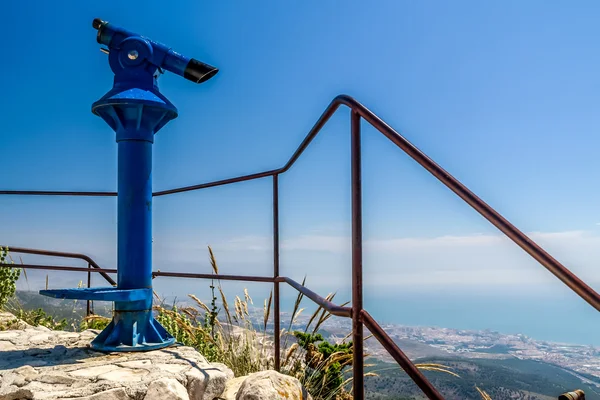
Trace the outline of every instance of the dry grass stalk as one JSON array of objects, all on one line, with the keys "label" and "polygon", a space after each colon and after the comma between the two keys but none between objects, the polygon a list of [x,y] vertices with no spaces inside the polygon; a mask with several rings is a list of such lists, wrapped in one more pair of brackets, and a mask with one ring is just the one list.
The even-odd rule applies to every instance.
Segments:
[{"label": "dry grass stalk", "polygon": [[210,313],[210,310],[206,304],[199,299],[194,295],[192,294],[187,295],[192,299],[204,310],[209,313]]},{"label": "dry grass stalk", "polygon": [[476,390],[478,391],[481,396],[483,400],[492,400],[492,398],[483,390],[476,386]]},{"label": "dry grass stalk", "polygon": [[271,291],[267,303],[267,300],[265,300],[264,308],[263,313],[263,329],[265,333],[266,331],[267,325],[270,315],[271,306],[272,302],[273,292]]}]

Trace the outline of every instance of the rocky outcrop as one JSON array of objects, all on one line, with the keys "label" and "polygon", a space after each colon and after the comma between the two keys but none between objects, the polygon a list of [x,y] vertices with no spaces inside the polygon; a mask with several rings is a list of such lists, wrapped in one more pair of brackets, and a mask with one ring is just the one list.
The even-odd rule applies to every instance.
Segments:
[{"label": "rocky outcrop", "polygon": [[163,378],[151,383],[148,387],[144,400],[163,400],[167,399],[178,400],[189,400],[190,398],[187,390],[180,382],[172,378]]},{"label": "rocky outcrop", "polygon": [[224,391],[220,398],[224,400],[279,400],[283,399],[290,400],[312,400],[312,398],[302,386],[298,379],[272,371],[263,371],[246,376],[233,379],[228,381]]},{"label": "rocky outcrop", "polygon": [[91,330],[78,333],[49,330],[43,327],[33,328],[25,324],[18,330],[0,331],[0,400],[48,399],[91,400],[212,400],[221,396],[229,379],[233,378],[233,373],[222,364],[210,364],[204,357],[191,347],[177,346],[148,352],[104,354],[90,350],[89,343],[99,332]]},{"label": "rocky outcrop", "polygon": [[44,327],[33,327],[15,318],[12,314],[0,313],[0,341],[0,400],[46,400],[53,399],[76,400],[299,400],[313,400],[297,379],[271,370],[235,378],[233,372],[223,364],[207,362],[204,357],[191,347],[175,346],[166,349],[137,353],[118,353],[106,354],[90,350],[89,343],[99,332],[91,329],[80,333],[49,330]]},{"label": "rocky outcrop", "polygon": [[11,313],[5,312],[0,311],[0,330],[6,330],[10,329],[12,330],[25,329],[32,326],[17,318]]},{"label": "rocky outcrop", "polygon": [[221,396],[221,399],[228,400],[236,400],[237,393],[239,392],[240,387],[244,381],[248,376],[239,377],[229,380],[226,384],[225,389]]}]

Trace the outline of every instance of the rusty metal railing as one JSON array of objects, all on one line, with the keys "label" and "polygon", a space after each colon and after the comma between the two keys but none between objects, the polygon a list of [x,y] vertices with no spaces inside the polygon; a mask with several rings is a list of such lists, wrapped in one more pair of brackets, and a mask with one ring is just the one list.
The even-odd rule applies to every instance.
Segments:
[{"label": "rusty metal railing", "polygon": [[[87,287],[91,288],[91,270],[93,269],[98,270],[95,272],[100,272],[101,269],[95,261],[88,256],[83,254],[54,251],[33,249],[15,247],[11,247],[11,253],[31,254],[64,258],[79,259],[84,261],[88,264],[87,271]],[[116,286],[116,282],[105,272],[101,272],[101,276],[112,286]],[[91,313],[91,301],[87,299],[86,306],[86,311],[88,315]],[[23,265],[21,267],[27,268],[27,266]],[[33,268],[36,266],[29,266],[29,268]]]},{"label": "rusty metal railing", "polygon": [[[487,204],[460,182],[359,102],[346,95],[340,95],[332,101],[286,164],[281,168],[248,175],[190,186],[154,192],[152,196],[161,196],[209,188],[268,177],[273,178],[273,275],[272,280],[274,287],[274,332],[280,332],[280,302],[279,283],[284,282],[291,283],[280,276],[279,260],[279,198],[278,177],[290,169],[331,117],[342,104],[350,108],[351,140],[351,173],[352,231],[352,307],[349,312],[352,322],[353,352],[354,356],[353,371],[353,389],[356,400],[364,399],[364,353],[363,342],[364,338],[363,325],[367,327],[430,399],[444,399],[440,394],[363,308],[362,267],[362,190],[361,167],[361,119],[366,121],[457,195],[583,299],[600,312],[600,295]],[[0,195],[98,196],[116,196],[116,192],[19,191],[0,191]],[[276,368],[280,366],[280,343],[279,334],[274,334]],[[304,293],[314,301],[323,299],[297,283],[294,287]],[[341,315],[345,313],[328,304],[329,310]],[[200,278],[202,274],[192,274]]]}]

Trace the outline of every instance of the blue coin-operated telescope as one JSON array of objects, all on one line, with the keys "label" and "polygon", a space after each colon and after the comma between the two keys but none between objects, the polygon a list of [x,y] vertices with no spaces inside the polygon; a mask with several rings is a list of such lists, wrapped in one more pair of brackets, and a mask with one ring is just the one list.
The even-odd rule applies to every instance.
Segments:
[{"label": "blue coin-operated telescope", "polygon": [[118,274],[117,287],[49,290],[39,291],[44,295],[57,298],[108,301],[114,301],[113,321],[91,343],[92,348],[102,351],[143,351],[161,348],[174,344],[174,339],[152,316],[152,255],[151,216],[152,194],[152,147],[154,136],[166,123],[177,117],[177,108],[158,91],[157,77],[166,70],[199,84],[208,80],[219,71],[214,67],[184,56],[161,44],[98,19],[94,19],[93,27],[98,30],[97,41],[109,48],[103,50],[109,56],[109,64],[114,74],[113,88],[92,106],[92,112],[100,117],[115,131],[118,150]]}]

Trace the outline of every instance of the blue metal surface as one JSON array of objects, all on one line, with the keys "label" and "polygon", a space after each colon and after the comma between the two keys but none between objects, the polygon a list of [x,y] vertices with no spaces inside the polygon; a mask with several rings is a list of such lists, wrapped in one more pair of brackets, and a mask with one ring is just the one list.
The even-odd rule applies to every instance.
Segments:
[{"label": "blue metal surface", "polygon": [[68,289],[46,290],[41,290],[40,294],[50,297],[62,299],[70,299],[93,300],[106,301],[125,302],[142,301],[152,296],[152,289],[120,289],[112,287],[107,287],[105,288],[84,288]]},{"label": "blue metal surface", "polygon": [[153,318],[151,309],[143,311],[116,311],[111,322],[91,343],[92,348],[100,351],[109,352],[121,352],[146,351],[163,348],[173,344],[175,342],[171,335]]},{"label": "blue metal surface", "polygon": [[174,338],[153,318],[152,311],[152,148],[154,136],[166,123],[178,116],[174,105],[158,91],[157,78],[162,69],[168,70],[195,82],[200,83],[217,73],[216,69],[193,59],[182,56],[163,45],[99,20],[94,20],[94,26],[98,31],[98,42],[109,46],[109,64],[115,75],[112,89],[92,105],[92,112],[100,117],[115,131],[118,151],[118,249],[117,288],[107,288],[46,290],[39,291],[43,295],[59,298],[110,301],[115,303],[112,322],[91,342],[91,347],[100,351],[144,351],[166,347],[174,343]]},{"label": "blue metal surface", "polygon": [[129,65],[138,61],[131,60],[128,52],[114,52],[113,49],[119,49],[126,47],[130,50],[136,50],[139,55],[138,59],[146,59],[153,65],[162,70],[166,70],[198,83],[208,80],[218,72],[216,68],[192,58],[187,57],[178,53],[167,46],[140,35],[128,31],[107,22],[96,19],[93,26],[98,29],[97,42],[109,47],[109,62],[113,71],[123,65]]}]

